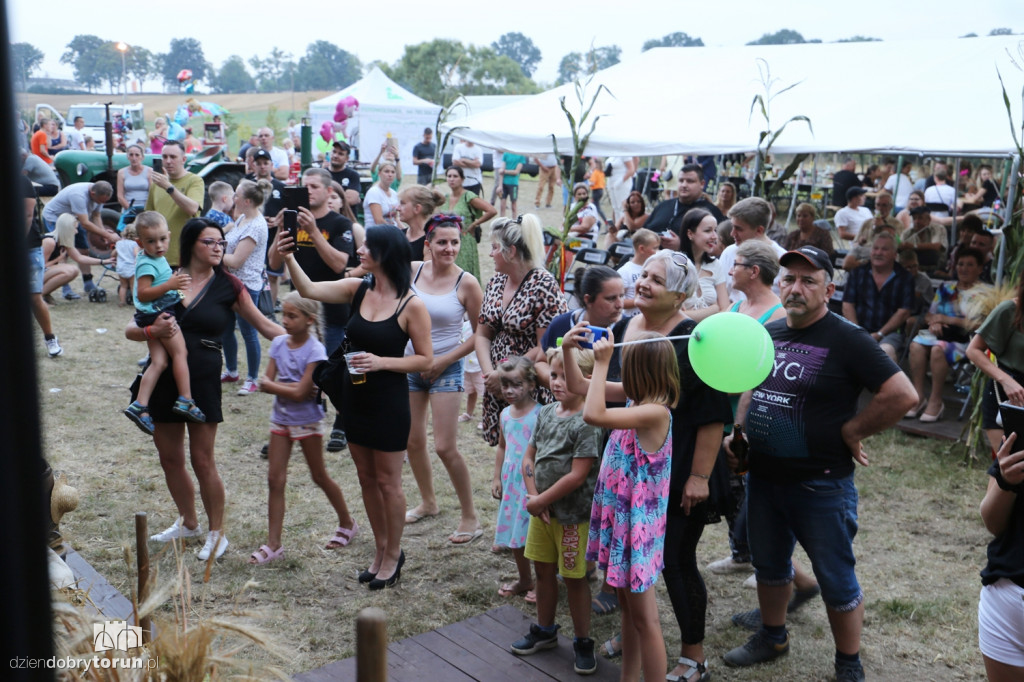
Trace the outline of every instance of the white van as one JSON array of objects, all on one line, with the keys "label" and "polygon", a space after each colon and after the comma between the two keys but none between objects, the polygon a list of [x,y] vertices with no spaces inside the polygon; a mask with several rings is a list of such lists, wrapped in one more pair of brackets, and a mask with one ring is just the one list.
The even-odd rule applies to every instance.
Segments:
[{"label": "white van", "polygon": [[[70,105],[67,116],[61,116],[53,106],[46,104],[37,104],[36,109],[37,115],[42,109],[47,116],[54,115],[62,127],[72,126],[75,118],[82,116],[85,126],[82,133],[94,139],[96,151],[105,151],[105,138],[104,125],[106,117],[105,105],[100,103]],[[140,142],[145,143],[146,139],[143,104],[138,103],[125,106],[110,104],[110,119],[115,122],[118,115],[123,115],[124,130],[120,131],[115,127],[115,145],[122,136],[125,143]]]}]

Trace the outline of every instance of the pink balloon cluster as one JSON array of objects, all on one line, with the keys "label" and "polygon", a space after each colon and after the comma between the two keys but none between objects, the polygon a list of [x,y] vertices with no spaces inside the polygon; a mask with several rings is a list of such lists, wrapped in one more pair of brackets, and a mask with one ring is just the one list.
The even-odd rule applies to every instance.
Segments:
[{"label": "pink balloon cluster", "polygon": [[359,106],[358,100],[352,96],[348,96],[338,101],[333,118],[333,123],[329,121],[323,123],[319,131],[322,139],[327,143],[331,143],[335,138],[335,133],[340,132],[344,135],[346,127],[346,121],[353,116]]}]

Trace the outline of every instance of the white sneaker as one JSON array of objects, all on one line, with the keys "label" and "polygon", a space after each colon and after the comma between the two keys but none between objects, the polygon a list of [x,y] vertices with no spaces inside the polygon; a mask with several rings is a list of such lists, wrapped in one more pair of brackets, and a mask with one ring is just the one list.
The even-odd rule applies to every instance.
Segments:
[{"label": "white sneaker", "polygon": [[190,529],[183,525],[183,518],[179,517],[172,526],[157,534],[150,536],[150,540],[156,542],[166,543],[176,539],[181,539],[201,536],[203,532],[201,528],[201,524],[197,524],[196,528]]},{"label": "white sneaker", "polygon": [[60,356],[63,352],[62,348],[59,344],[58,340],[55,335],[52,339],[45,339],[45,345],[50,357],[55,357]]},{"label": "white sneaker", "polygon": [[757,587],[756,576],[752,574],[744,581],[743,586],[745,587],[752,588],[756,589]]},{"label": "white sneaker", "polygon": [[712,562],[706,566],[710,572],[717,574],[726,574],[751,571],[753,568],[751,562],[737,562],[731,556],[723,559]]},{"label": "white sneaker", "polygon": [[247,378],[243,383],[241,388],[238,390],[237,395],[244,396],[250,395],[258,392],[258,388],[255,382]]},{"label": "white sneaker", "polygon": [[229,544],[228,539],[221,535],[220,531],[211,531],[207,534],[207,538],[202,549],[196,554],[200,560],[206,561],[214,551],[214,547],[216,544],[216,550],[214,556],[215,559],[219,559],[225,552]]}]

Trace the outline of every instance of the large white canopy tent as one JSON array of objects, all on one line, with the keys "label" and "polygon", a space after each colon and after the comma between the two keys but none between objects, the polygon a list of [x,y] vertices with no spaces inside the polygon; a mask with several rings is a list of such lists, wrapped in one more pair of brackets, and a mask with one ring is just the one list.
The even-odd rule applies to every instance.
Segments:
[{"label": "large white canopy tent", "polygon": [[769,68],[773,93],[797,83],[770,103],[771,129],[797,114],[811,118],[813,134],[804,123],[791,123],[773,146],[774,153],[827,152],[898,152],[952,155],[962,154],[1003,156],[1013,152],[1013,143],[996,68],[1005,80],[1019,131],[1024,74],[1013,62],[1024,66],[1018,36],[961,39],[708,48],[657,48],[597,73],[584,87],[582,104],[572,83],[459,121],[457,135],[487,147],[532,154],[551,152],[553,133],[562,152],[572,148],[571,129],[558,101],[564,97],[567,108],[576,118],[603,84],[590,118],[602,115],[584,153],[598,156],[694,153],[719,154],[753,151],[766,124],[758,111],[750,115],[753,96],[765,94],[759,69]]},{"label": "large white canopy tent", "polygon": [[416,167],[412,165],[412,150],[414,145],[421,141],[424,129],[435,127],[441,107],[425,100],[408,91],[387,77],[378,67],[374,66],[361,80],[338,92],[310,103],[309,110],[314,136],[318,136],[322,122],[332,121],[338,101],[348,96],[354,96],[359,102],[359,110],[346,126],[349,131],[358,129],[357,138],[351,141],[359,147],[361,160],[369,161],[374,158],[388,135],[398,139],[403,174],[415,174]]}]

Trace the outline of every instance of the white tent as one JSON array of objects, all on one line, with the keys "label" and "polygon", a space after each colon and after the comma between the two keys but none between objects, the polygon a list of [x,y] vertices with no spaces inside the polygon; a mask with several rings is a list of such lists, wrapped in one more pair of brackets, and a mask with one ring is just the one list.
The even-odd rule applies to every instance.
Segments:
[{"label": "white tent", "polygon": [[368,74],[359,81],[336,93],[310,103],[309,110],[314,136],[318,136],[322,122],[332,121],[338,101],[347,96],[354,96],[359,102],[359,109],[355,116],[346,124],[349,131],[358,130],[351,138],[354,145],[359,147],[361,160],[370,161],[376,156],[381,144],[389,135],[398,139],[403,173],[415,174],[415,168],[412,164],[412,147],[422,139],[424,129],[435,127],[441,107],[425,100],[406,90],[386,76],[378,67],[374,66]]},{"label": "white tent", "polygon": [[1014,147],[996,69],[1000,71],[1009,92],[1019,132],[1024,74],[1010,59],[1023,63],[1020,36],[964,39],[712,48],[658,48],[595,74],[583,90],[582,105],[573,83],[459,121],[457,135],[489,147],[531,155],[552,151],[552,135],[556,135],[559,152],[572,148],[571,129],[559,103],[561,97],[576,120],[602,84],[608,89],[600,92],[590,118],[601,115],[586,151],[593,156],[694,153],[717,154],[753,151],[765,124],[758,110],[751,115],[753,97],[765,93],[758,67],[769,66],[774,92],[799,83],[770,102],[771,129],[797,114],[811,118],[813,134],[804,123],[791,123],[773,145],[774,153],[867,151],[1008,154]]}]

